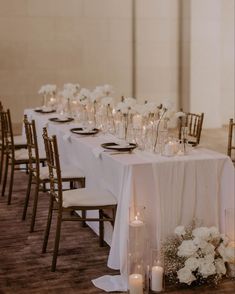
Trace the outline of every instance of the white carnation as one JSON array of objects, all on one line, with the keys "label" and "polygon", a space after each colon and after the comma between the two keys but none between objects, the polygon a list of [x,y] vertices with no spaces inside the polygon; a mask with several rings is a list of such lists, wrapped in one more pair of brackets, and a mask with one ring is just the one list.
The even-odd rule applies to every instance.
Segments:
[{"label": "white carnation", "polygon": [[226,274],[226,269],[225,264],[223,260],[224,259],[218,258],[215,260],[215,265],[217,274],[222,274],[222,275]]},{"label": "white carnation", "polygon": [[179,280],[181,283],[185,283],[189,285],[195,280],[196,280],[195,276],[192,274],[191,270],[185,267],[181,269],[177,272],[177,276]]},{"label": "white carnation", "polygon": [[184,236],[186,234],[185,227],[183,226],[177,226],[174,231],[175,234],[179,236]]},{"label": "white carnation", "polygon": [[192,235],[197,238],[207,241],[210,239],[210,233],[209,228],[205,227],[198,227],[200,228],[196,228],[192,231]]},{"label": "white carnation", "polygon": [[216,273],[216,269],[215,266],[211,260],[209,260],[206,258],[200,258],[199,261],[199,266],[198,270],[201,275],[205,278],[206,278],[211,275],[214,275]]},{"label": "white carnation", "polygon": [[181,244],[178,249],[178,256],[187,257],[193,256],[196,252],[197,251],[197,247],[193,242],[192,240],[184,240]]},{"label": "white carnation", "polygon": [[199,262],[198,258],[192,257],[188,258],[185,262],[185,267],[191,270],[191,271],[195,271],[199,266]]}]

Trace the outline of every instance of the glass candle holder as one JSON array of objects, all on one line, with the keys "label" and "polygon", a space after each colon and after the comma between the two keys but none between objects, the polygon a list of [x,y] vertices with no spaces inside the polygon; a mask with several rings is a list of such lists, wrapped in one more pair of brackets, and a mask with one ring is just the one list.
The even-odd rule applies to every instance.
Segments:
[{"label": "glass candle holder", "polygon": [[225,210],[225,233],[228,238],[229,238],[230,242],[234,242],[235,245],[235,209],[233,208],[228,208],[226,209]]},{"label": "glass candle holder", "polygon": [[137,252],[129,252],[128,257],[128,293],[131,294],[141,294],[148,293],[148,290],[146,284],[146,270],[144,256],[143,256]]},{"label": "glass candle holder", "polygon": [[128,255],[128,294],[142,294],[148,292],[146,284],[147,278],[146,280],[146,276],[147,270],[146,272],[147,256],[146,252],[147,244],[147,239],[145,217],[145,206],[134,206],[129,209],[129,232],[128,251],[127,249]]},{"label": "glass candle holder", "polygon": [[156,293],[158,293],[164,291],[164,286],[165,288],[164,281],[164,260],[160,250],[156,249],[152,249],[151,252],[151,256],[150,273],[149,275],[150,279],[150,288],[151,292]]}]

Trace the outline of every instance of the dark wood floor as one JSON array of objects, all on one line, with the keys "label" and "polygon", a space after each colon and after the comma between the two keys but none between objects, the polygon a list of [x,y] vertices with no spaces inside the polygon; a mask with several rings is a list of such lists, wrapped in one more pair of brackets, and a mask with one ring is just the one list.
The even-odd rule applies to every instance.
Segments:
[{"label": "dark wood floor", "polygon": [[[82,228],[79,222],[63,223],[60,247],[60,255],[58,258],[57,271],[54,273],[50,272],[51,259],[54,231],[54,226],[52,226],[52,231],[47,254],[41,254],[42,241],[46,218],[48,199],[44,193],[40,194],[39,206],[35,232],[30,234],[29,232],[29,222],[31,213],[31,209],[29,209],[27,220],[22,223],[21,218],[25,192],[27,176],[21,172],[16,172],[15,182],[12,205],[8,206],[6,203],[6,197],[0,199],[0,294],[30,293],[65,293],[63,294],[78,293],[98,294],[104,292],[94,287],[90,280],[105,274],[117,274],[117,272],[106,267],[109,247],[100,248],[98,244],[98,237],[88,228]],[[215,289],[202,288],[191,290],[168,289],[165,293],[235,293],[235,281],[225,281],[219,288]]]}]

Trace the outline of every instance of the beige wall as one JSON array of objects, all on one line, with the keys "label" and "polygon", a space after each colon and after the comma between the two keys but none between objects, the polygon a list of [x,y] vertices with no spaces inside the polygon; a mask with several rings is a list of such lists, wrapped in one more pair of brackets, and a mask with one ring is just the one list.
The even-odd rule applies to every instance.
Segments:
[{"label": "beige wall", "polygon": [[189,110],[196,112],[205,112],[205,121],[204,126],[208,128],[220,127],[225,124],[228,124],[229,117],[234,117],[234,0],[189,0],[187,4],[190,6],[187,12],[189,21],[189,31],[185,31],[188,35],[188,41],[184,43],[188,57],[186,66],[189,74],[185,79],[186,81],[185,86],[188,87],[189,103]]},{"label": "beige wall", "polygon": [[118,97],[122,94],[131,95],[131,70],[132,66],[131,53],[131,43],[132,39],[131,30],[131,0],[0,0],[0,95],[3,99],[4,105],[11,108],[14,121],[21,121],[23,108],[35,106],[41,103],[40,98],[37,93],[40,86],[46,83],[54,83],[60,86],[67,82],[78,82],[84,87],[92,88],[100,84],[109,83],[114,86]]},{"label": "beige wall", "polygon": [[[163,99],[170,98],[177,108],[180,100],[193,111],[206,111],[205,127],[216,127],[227,122],[228,117],[233,116],[234,108],[234,0],[4,0],[0,0],[0,95],[3,99],[4,104],[12,109],[14,122],[20,121],[24,108],[39,105],[41,101],[37,93],[40,86],[46,83],[54,83],[60,86],[67,82],[78,82],[84,87],[92,88],[99,84],[110,83],[115,87],[117,99],[122,95],[132,95],[132,1],[136,3],[136,97],[140,100],[151,99],[159,102]],[[179,27],[183,29],[181,35]]]},{"label": "beige wall", "polygon": [[171,99],[177,108],[178,104],[178,81],[179,61],[178,57],[179,37],[179,12],[179,0],[136,0],[136,53],[137,58],[136,75],[137,96],[139,100],[151,99],[160,102],[164,99]]}]

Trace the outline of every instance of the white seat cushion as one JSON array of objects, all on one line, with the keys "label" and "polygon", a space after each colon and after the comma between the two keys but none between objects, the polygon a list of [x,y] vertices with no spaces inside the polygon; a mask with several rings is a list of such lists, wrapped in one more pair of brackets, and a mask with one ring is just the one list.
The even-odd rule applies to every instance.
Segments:
[{"label": "white seat cushion", "polygon": [[[18,149],[20,150],[15,150],[15,159],[18,160],[28,160],[29,158],[28,154],[28,150],[26,149]],[[45,153],[41,153],[43,154],[39,154],[40,159],[46,159],[46,157]]]},{"label": "white seat cushion", "polygon": [[26,149],[18,149],[20,150],[15,150],[15,159],[18,160],[28,160],[29,158],[28,154],[28,150]]},{"label": "white seat cushion", "polygon": [[[26,139],[22,136],[14,136],[14,143],[16,146],[19,145],[27,145]],[[2,144],[2,140],[0,138],[0,144]]]},{"label": "white seat cushion", "polygon": [[26,139],[22,136],[14,136],[14,144],[17,145],[27,145],[27,143]]},{"label": "white seat cushion", "polygon": [[64,191],[63,194],[63,207],[65,208],[73,206],[102,206],[114,205],[118,204],[112,193],[108,191],[104,190],[93,189],[85,188],[81,188],[79,189]]},{"label": "white seat cushion", "polygon": [[[72,167],[62,167],[61,175],[63,179],[68,178],[84,178],[85,176],[83,172],[80,169]],[[49,177],[49,172],[48,167],[41,167],[40,170],[40,179],[43,180],[48,179]]]}]

